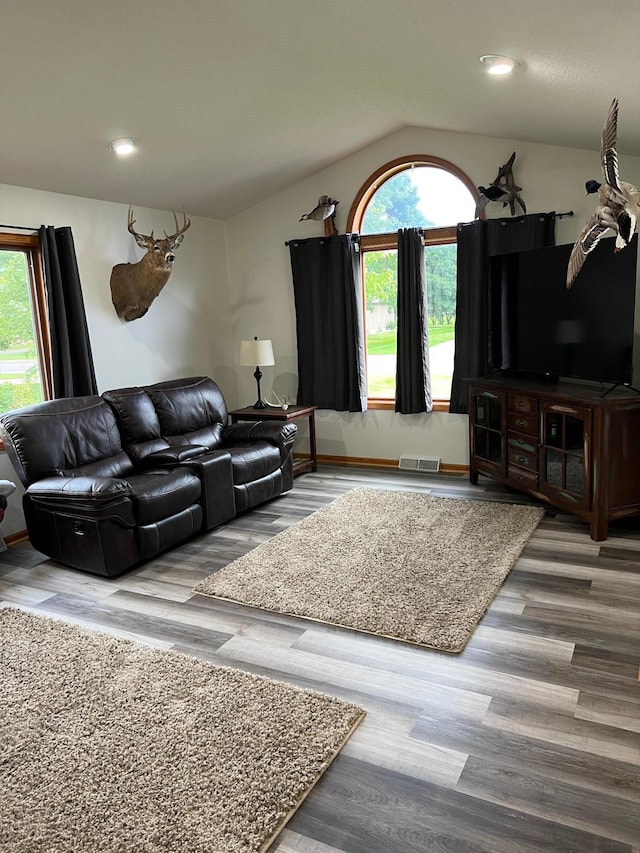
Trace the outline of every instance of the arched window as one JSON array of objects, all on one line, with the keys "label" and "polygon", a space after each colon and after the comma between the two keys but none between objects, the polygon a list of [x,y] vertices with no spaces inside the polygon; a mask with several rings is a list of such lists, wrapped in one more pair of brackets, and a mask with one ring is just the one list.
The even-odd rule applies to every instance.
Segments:
[{"label": "arched window", "polygon": [[361,233],[361,241],[365,319],[369,408],[394,408],[396,369],[397,232],[399,228],[421,227],[424,235],[432,394],[435,409],[447,410],[453,370],[456,281],[456,224],[474,220],[477,192],[470,179],[451,162],[427,155],[412,155],[395,160],[382,166],[363,185],[355,199],[348,216],[347,231]]}]

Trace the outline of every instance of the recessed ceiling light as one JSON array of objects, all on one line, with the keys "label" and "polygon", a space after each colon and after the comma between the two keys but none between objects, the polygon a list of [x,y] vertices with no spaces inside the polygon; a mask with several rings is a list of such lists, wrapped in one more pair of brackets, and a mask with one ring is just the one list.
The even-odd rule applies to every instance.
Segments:
[{"label": "recessed ceiling light", "polygon": [[109,147],[117,156],[124,157],[131,155],[137,148],[137,141],[131,137],[126,137],[122,138],[119,138],[109,143]]},{"label": "recessed ceiling light", "polygon": [[518,66],[518,62],[514,59],[510,57],[498,55],[485,55],[480,57],[481,62],[484,64],[488,73],[496,76],[510,74]]}]

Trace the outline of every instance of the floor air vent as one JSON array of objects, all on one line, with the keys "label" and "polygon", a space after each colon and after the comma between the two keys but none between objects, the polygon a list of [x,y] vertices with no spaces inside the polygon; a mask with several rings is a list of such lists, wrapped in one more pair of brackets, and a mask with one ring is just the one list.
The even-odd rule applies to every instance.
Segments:
[{"label": "floor air vent", "polygon": [[399,462],[399,469],[422,471],[431,473],[438,472],[440,468],[440,457],[423,457],[407,455],[401,455]]}]

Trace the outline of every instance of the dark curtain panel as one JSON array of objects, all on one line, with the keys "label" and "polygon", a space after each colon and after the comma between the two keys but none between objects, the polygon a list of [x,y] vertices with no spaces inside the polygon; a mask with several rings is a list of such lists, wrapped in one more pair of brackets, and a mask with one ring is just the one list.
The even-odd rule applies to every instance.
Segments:
[{"label": "dark curtain panel", "polygon": [[487,290],[489,261],[486,249],[486,221],[477,220],[469,223],[460,223],[457,228],[457,277],[454,366],[449,411],[462,414],[468,411],[466,379],[486,375],[488,371],[488,320],[488,298]]},{"label": "dark curtain panel", "polygon": [[53,393],[56,398],[97,394],[97,387],[80,280],[78,270],[72,233],[69,227],[55,228],[51,226],[41,226],[39,233],[47,298],[52,355]]},{"label": "dark curtain panel", "polygon": [[429,368],[427,299],[426,292],[424,248],[421,229],[412,228],[398,230],[397,277],[398,292],[397,299],[397,358],[395,411],[404,414],[431,411],[432,405]]},{"label": "dark curtain panel", "polygon": [[510,367],[510,347],[507,325],[500,321],[511,311],[511,294],[508,287],[509,273],[509,253],[551,245],[555,243],[555,212],[511,218],[482,220],[459,224],[457,230],[457,284],[454,369],[449,412],[468,413],[467,379],[485,376],[494,370]]},{"label": "dark curtain panel", "polygon": [[297,402],[301,405],[315,405],[323,409],[357,412],[366,411],[367,397],[365,369],[362,292],[361,286],[359,242],[357,236],[347,234],[332,237],[298,240],[289,243],[295,300],[299,380]]}]

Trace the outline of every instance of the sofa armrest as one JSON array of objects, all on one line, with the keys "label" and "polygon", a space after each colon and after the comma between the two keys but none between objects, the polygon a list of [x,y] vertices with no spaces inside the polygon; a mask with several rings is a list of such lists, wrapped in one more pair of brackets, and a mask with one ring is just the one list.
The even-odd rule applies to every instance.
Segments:
[{"label": "sofa armrest", "polygon": [[202,501],[205,518],[205,529],[211,529],[224,523],[236,515],[236,509],[231,456],[229,452],[222,449],[208,451],[182,463],[183,466],[189,468],[195,472],[201,481],[202,485]]},{"label": "sofa armrest", "polygon": [[171,446],[145,456],[140,462],[145,468],[155,467],[159,466],[162,467],[176,465],[203,455],[209,452],[208,448],[202,445],[182,445],[180,446]]},{"label": "sofa armrest", "polygon": [[222,437],[222,448],[226,444],[246,443],[251,441],[266,440],[277,446],[281,452],[291,446],[297,433],[297,426],[293,423],[283,423],[268,421],[261,421],[257,422],[242,422],[229,425],[224,429]]},{"label": "sofa armrest", "polygon": [[109,477],[50,477],[35,482],[27,489],[26,494],[35,502],[42,504],[51,503],[57,506],[63,503],[70,505],[90,503],[97,506],[128,498],[133,494],[132,486],[125,480]]}]

